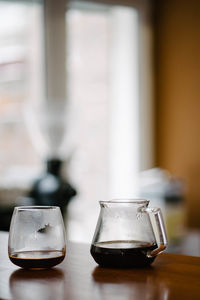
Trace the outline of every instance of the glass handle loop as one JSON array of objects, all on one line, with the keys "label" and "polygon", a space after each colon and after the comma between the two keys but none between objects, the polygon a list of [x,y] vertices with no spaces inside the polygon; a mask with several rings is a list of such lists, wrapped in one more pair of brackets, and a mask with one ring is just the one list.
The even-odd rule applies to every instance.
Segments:
[{"label": "glass handle loop", "polygon": [[148,252],[147,255],[149,257],[153,257],[157,255],[166,249],[168,243],[166,231],[164,222],[161,210],[158,208],[143,208],[141,212],[148,213],[153,229],[155,235],[156,241],[158,247],[155,249]]}]

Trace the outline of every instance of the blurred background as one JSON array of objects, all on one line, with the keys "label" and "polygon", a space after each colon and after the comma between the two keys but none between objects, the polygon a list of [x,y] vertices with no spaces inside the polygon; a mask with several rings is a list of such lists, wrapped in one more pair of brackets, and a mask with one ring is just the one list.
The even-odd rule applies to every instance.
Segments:
[{"label": "blurred background", "polygon": [[200,255],[200,120],[200,81],[200,0],[100,0],[90,1],[58,0],[0,0],[0,230],[8,230],[13,207],[17,205],[60,205],[64,217],[68,238],[76,241],[91,242],[99,212],[98,201],[103,199],[143,197],[151,200],[151,206],[160,206],[163,211],[170,242],[168,251],[196,255]]}]

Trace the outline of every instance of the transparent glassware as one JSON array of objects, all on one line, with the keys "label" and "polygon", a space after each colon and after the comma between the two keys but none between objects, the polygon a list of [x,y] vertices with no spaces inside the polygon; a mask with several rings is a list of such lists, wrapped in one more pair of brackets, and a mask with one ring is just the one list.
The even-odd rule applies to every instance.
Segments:
[{"label": "transparent glassware", "polygon": [[14,210],[10,226],[8,246],[8,254],[11,261],[18,266],[27,269],[50,268],[60,263],[64,260],[66,251],[65,232],[63,219],[61,213],[60,208],[55,206],[21,206],[13,208]]},{"label": "transparent glassware", "polygon": [[167,237],[164,223],[161,211],[159,208],[148,208],[149,201],[141,199],[124,199],[120,200],[100,201],[100,205],[101,209],[91,247],[90,252],[94,259],[100,266],[107,267],[143,267],[148,266],[153,262],[157,255],[165,249],[167,245]]}]

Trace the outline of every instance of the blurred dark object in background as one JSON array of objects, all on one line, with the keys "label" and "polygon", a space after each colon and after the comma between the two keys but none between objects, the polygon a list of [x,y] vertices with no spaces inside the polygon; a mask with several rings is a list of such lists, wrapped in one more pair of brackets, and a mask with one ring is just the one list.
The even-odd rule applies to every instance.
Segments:
[{"label": "blurred dark object in background", "polygon": [[63,217],[65,217],[66,208],[68,204],[72,197],[76,195],[76,191],[68,182],[63,179],[61,170],[63,162],[59,159],[48,159],[47,162],[47,168],[45,173],[39,178],[34,183],[29,195],[33,200],[35,205],[60,206]]},{"label": "blurred dark object in background", "polygon": [[59,159],[50,159],[45,163],[47,164],[45,172],[39,177],[35,174],[25,169],[15,171],[14,168],[4,179],[4,183],[1,179],[0,194],[0,230],[9,231],[10,223],[14,207],[17,206],[43,205],[52,206],[59,206],[64,217],[66,216],[67,206],[72,197],[76,195],[76,191],[67,181],[62,174],[62,168],[63,162]]},{"label": "blurred dark object in background", "polygon": [[11,206],[7,206],[9,207],[5,207],[1,208],[0,213],[0,230],[5,231],[9,231],[10,224],[13,210],[13,207]]},{"label": "blurred dark object in background", "polygon": [[34,205],[33,199],[25,196],[24,192],[26,192],[22,189],[10,188],[12,189],[3,190],[4,193],[5,191],[4,203],[1,203],[0,208],[0,230],[3,231],[9,231],[10,224],[13,212],[14,207],[17,206],[27,206]]}]

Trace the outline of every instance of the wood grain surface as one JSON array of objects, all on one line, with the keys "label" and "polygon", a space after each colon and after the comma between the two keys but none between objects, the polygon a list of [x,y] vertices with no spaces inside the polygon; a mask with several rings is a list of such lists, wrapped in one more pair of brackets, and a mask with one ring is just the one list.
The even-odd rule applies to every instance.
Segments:
[{"label": "wood grain surface", "polygon": [[29,300],[35,299],[38,300],[62,300],[66,299],[73,300],[97,299],[110,300],[114,299],[118,300],[135,299],[155,300],[200,299],[200,258],[188,256],[170,254],[164,253],[158,256],[151,267],[143,269],[106,269],[98,267],[90,255],[89,250],[89,245],[67,242],[67,254],[65,260],[61,264],[54,268],[49,270],[33,271],[24,270],[17,267],[10,262],[7,253],[7,241],[8,235],[0,231],[0,299]]}]

